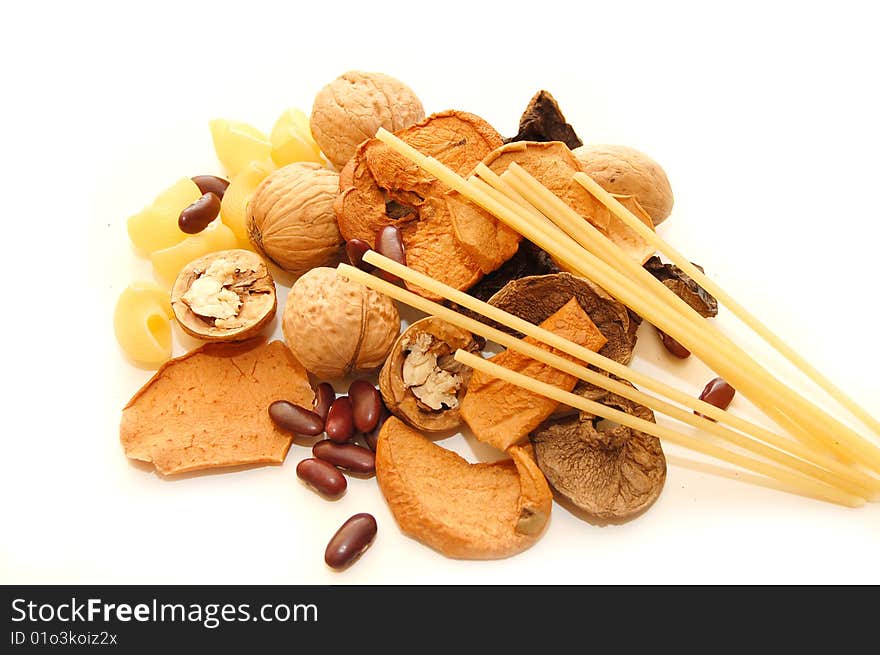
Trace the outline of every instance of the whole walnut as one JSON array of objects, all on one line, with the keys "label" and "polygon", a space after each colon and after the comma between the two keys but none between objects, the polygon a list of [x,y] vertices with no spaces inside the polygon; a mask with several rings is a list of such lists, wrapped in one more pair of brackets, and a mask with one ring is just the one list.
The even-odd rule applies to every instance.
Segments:
[{"label": "whole walnut", "polygon": [[342,279],[333,268],[319,267],[307,272],[294,283],[288,295],[282,321],[282,329],[287,346],[308,371],[321,379],[335,379],[372,371],[384,363],[400,331],[400,317],[392,300],[360,284]]},{"label": "whole walnut", "polygon": [[585,145],[573,150],[574,154],[581,162],[583,170],[594,179],[608,192],[623,195],[633,195],[651,218],[655,226],[667,218],[671,212],[673,204],[673,193],[667,177],[661,166],[647,155],[633,148],[619,145]]},{"label": "whole walnut", "polygon": [[310,120],[312,135],[324,154],[337,169],[341,169],[352,156],[360,143],[367,139],[374,137],[379,127],[395,132],[421,121],[425,116],[422,103],[411,89],[396,79],[381,73],[349,71],[322,88],[314,102]]},{"label": "whole walnut", "polygon": [[248,205],[247,223],[250,239],[259,251],[281,268],[299,276],[312,268],[339,263],[343,251],[344,242],[338,228],[333,203],[338,191],[338,174],[315,163],[295,163],[283,167],[267,176],[256,190]]}]

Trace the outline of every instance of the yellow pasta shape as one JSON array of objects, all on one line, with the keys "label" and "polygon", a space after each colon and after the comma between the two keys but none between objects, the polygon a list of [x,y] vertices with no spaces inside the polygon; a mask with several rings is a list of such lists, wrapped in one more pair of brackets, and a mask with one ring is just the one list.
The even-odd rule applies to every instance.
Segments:
[{"label": "yellow pasta shape", "polygon": [[170,303],[170,294],[153,282],[135,282],[125,289],[118,299],[114,313],[114,330],[118,341],[123,350],[130,359],[140,364],[157,367],[172,356],[171,320],[173,316]]},{"label": "yellow pasta shape", "polygon": [[233,178],[222,199],[220,213],[222,221],[231,228],[239,243],[239,247],[254,250],[247,232],[247,204],[259,185],[275,168],[274,163],[267,161],[252,161]]},{"label": "yellow pasta shape", "polygon": [[153,252],[151,258],[156,279],[168,288],[172,286],[180,271],[190,262],[197,258],[209,253],[224,250],[233,249],[238,247],[236,236],[230,228],[221,222],[218,217],[201,232],[188,237],[179,243],[168,248]]},{"label": "yellow pasta shape", "polygon": [[153,203],[137,214],[130,217],[127,224],[129,236],[136,249],[143,255],[149,255],[158,250],[168,248],[186,239],[188,235],[181,231],[178,226],[178,219],[181,211],[200,198],[202,194],[197,185],[189,178],[182,178],[173,185],[158,195]]}]

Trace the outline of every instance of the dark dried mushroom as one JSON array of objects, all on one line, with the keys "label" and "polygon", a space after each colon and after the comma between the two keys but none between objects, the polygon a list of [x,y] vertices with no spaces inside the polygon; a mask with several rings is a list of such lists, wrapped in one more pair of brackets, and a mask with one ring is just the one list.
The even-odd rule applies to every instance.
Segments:
[{"label": "dark dried mushroom", "polygon": [[567,123],[557,103],[551,94],[545,90],[540,90],[530,101],[519,122],[519,131],[517,135],[509,139],[505,139],[506,143],[517,141],[534,141],[538,142],[561,141],[572,150],[584,144],[577,135],[571,125]]},{"label": "dark dried mushroom", "polygon": [[[530,241],[523,238],[515,255],[495,271],[485,276],[474,286],[466,292],[470,295],[485,302],[504,287],[508,282],[525,277],[558,273],[560,270],[549,254]],[[478,320],[482,320],[481,315],[475,313],[454,303],[449,303],[452,309]]]},{"label": "dark dried mushroom", "polygon": [[[531,435],[538,465],[555,491],[566,500],[596,519],[618,521],[631,518],[648,508],[659,496],[666,478],[666,460],[659,440],[652,436],[599,418],[585,412],[546,422]],[[583,383],[575,389],[576,393],[600,403],[653,422],[654,416],[650,409],[593,385]]]},{"label": "dark dried mushroom", "polygon": [[[623,364],[629,363],[637,339],[636,332],[641,319],[589,280],[563,272],[558,274],[525,277],[508,283],[487,302],[492,305],[535,324],[539,324],[554,313],[574,296],[608,341],[603,348],[599,350],[600,354]],[[493,326],[520,337],[524,336],[494,322]]]},{"label": "dark dried mushroom", "polygon": [[[677,266],[667,263],[663,264],[659,257],[653,256],[644,264],[644,268],[704,317],[715,317],[718,312],[718,305],[717,300]],[[701,272],[704,270],[700,265],[694,264]]]},{"label": "dark dried mushroom", "polygon": [[454,352],[459,348],[472,352],[480,351],[484,344],[468,332],[438,319],[429,317],[412,323],[397,339],[380,373],[379,386],[385,404],[390,412],[414,428],[427,432],[445,432],[460,425],[459,402],[467,387],[472,370],[454,359]]}]

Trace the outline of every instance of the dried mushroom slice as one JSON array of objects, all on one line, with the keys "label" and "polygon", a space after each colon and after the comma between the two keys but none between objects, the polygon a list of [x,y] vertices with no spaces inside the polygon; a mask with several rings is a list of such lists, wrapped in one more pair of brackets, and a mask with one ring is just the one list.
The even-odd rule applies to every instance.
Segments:
[{"label": "dried mushroom slice", "polygon": [[[666,461],[659,439],[582,412],[578,415],[547,422],[530,435],[538,464],[550,484],[558,494],[589,515],[598,519],[619,521],[631,518],[648,508],[659,496],[666,479]],[[585,383],[574,391],[603,404],[650,421],[654,421],[652,410],[602,389]]]},{"label": "dried mushroom slice", "polygon": [[[485,302],[504,287],[508,282],[528,276],[551,274],[560,272],[559,268],[548,254],[530,241],[523,238],[515,255],[504,263],[500,268],[485,276],[475,285],[468,290],[468,294]],[[455,303],[449,305],[455,310],[478,320],[483,320],[481,315],[475,313]]]},{"label": "dried mushroom slice", "polygon": [[[645,269],[686,302],[703,317],[715,317],[718,312],[718,305],[717,300],[677,266],[668,263],[664,264],[659,257],[653,256],[644,265]],[[694,264],[699,270],[703,271],[701,266]]]},{"label": "dried mushroom slice", "polygon": [[[623,364],[630,363],[637,338],[636,332],[641,319],[591,281],[564,272],[551,275],[531,276],[512,281],[489,299],[490,304],[535,324],[540,324],[574,297],[607,340],[598,353]],[[504,326],[493,325],[499,329],[520,336]]]},{"label": "dried mushroom slice", "polygon": [[584,144],[577,135],[571,125],[567,123],[554,97],[547,90],[540,90],[530,101],[519,122],[519,130],[516,136],[505,140],[505,143],[523,141],[544,142],[557,141],[562,142],[569,148],[573,150]]},{"label": "dried mushroom slice", "polygon": [[[654,253],[655,248],[611,214],[607,208],[572,178],[575,173],[582,171],[582,164],[565,144],[557,141],[543,143],[531,141],[510,142],[490,153],[482,162],[497,173],[501,175],[513,161],[518,164],[570,206],[624,251],[628,256],[642,264]],[[616,199],[653,230],[653,222],[633,196],[614,195]]]},{"label": "dried mushroom slice", "polygon": [[207,341],[240,341],[255,335],[274,317],[277,303],[274,281],[264,261],[259,255],[247,250],[236,249],[210,253],[189,263],[178,276],[172,289],[171,300],[174,313],[182,329],[193,337]]},{"label": "dried mushroom slice", "polygon": [[460,423],[460,400],[464,395],[472,370],[458,362],[452,357],[457,348],[477,353],[483,345],[470,333],[438,319],[430,317],[413,323],[398,337],[380,373],[379,386],[385,404],[393,414],[414,428],[427,432],[444,432],[457,428]]},{"label": "dried mushroom slice", "polygon": [[392,416],[385,423],[380,431],[376,454],[376,477],[389,508],[402,531],[448,557],[470,559],[496,559],[511,556],[525,550],[539,539],[548,523],[552,508],[552,494],[543,475],[536,465],[529,445],[512,447],[507,452],[512,459],[488,463],[471,464],[455,453],[439,446]]},{"label": "dried mushroom slice", "polygon": [[[340,174],[339,194],[334,205],[340,231],[345,240],[360,239],[374,247],[377,232],[387,225],[399,227],[405,249],[407,265],[458,289],[469,289],[484,274],[495,269],[514,254],[520,237],[512,230],[481,209],[464,201],[444,184],[412,163],[377,139],[370,139],[363,142]],[[458,174],[468,175],[485,156],[502,143],[500,135],[484,120],[468,112],[446,111],[431,116],[417,124],[397,132],[397,136],[423,153],[434,157]],[[409,289],[433,299],[439,299],[427,291],[408,284]]]}]

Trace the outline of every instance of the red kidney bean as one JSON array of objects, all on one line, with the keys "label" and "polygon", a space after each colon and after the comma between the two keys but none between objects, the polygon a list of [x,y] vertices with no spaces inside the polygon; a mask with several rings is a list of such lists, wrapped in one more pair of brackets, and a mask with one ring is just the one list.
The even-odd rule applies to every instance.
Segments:
[{"label": "red kidney bean", "polygon": [[[400,230],[392,225],[381,228],[377,233],[376,240],[376,251],[380,254],[396,262],[404,265],[406,264],[405,249]],[[382,271],[379,276],[390,282],[397,283],[402,282],[398,276]]]},{"label": "red kidney bean", "polygon": [[315,443],[312,450],[314,456],[336,466],[356,473],[371,474],[375,472],[375,454],[370,450],[361,446],[351,443],[340,444],[328,439]]},{"label": "red kidney bean", "polygon": [[354,434],[353,409],[350,398],[346,396],[341,396],[333,401],[328,412],[324,427],[327,435],[331,439],[339,443],[344,443],[350,440]]},{"label": "red kidney bean", "polygon": [[200,198],[181,211],[178,220],[178,224],[181,231],[188,234],[195,234],[200,232],[206,228],[219,214],[221,201],[217,195],[211,192],[207,192]]},{"label": "red kidney bean", "polygon": [[358,430],[365,433],[371,431],[379,420],[382,406],[382,399],[379,392],[372,383],[362,379],[357,379],[350,385],[348,393],[352,403],[354,427]]},{"label": "red kidney bean", "polygon": [[676,357],[682,359],[686,359],[691,355],[690,351],[669,335],[657,328],[657,332],[666,350]]},{"label": "red kidney bean", "polygon": [[363,261],[364,254],[372,248],[369,243],[360,239],[350,239],[346,244],[346,252],[351,265],[371,273],[375,268]]},{"label": "red kidney bean", "polygon": [[199,175],[191,178],[202,194],[213,193],[222,199],[230,183],[228,180],[212,175]]},{"label": "red kidney bean", "polygon": [[269,405],[269,416],[278,427],[286,431],[309,436],[320,435],[324,430],[324,420],[317,414],[285,400],[278,400]]},{"label": "red kidney bean", "polygon": [[318,385],[315,391],[315,400],[313,405],[314,413],[321,417],[322,421],[326,421],[330,406],[336,397],[335,390],[331,384],[324,382]]},{"label": "red kidney bean", "polygon": [[377,532],[377,524],[375,518],[367,513],[360,513],[351,517],[341,526],[328,543],[325,552],[325,561],[327,565],[335,569],[341,569],[345,568],[355,561],[372,543]]},{"label": "red kidney bean", "polygon": [[379,419],[373,430],[364,434],[365,441],[370,449],[375,452],[377,447],[378,438],[382,427],[391,414],[383,404]]},{"label": "red kidney bean", "polygon": [[296,469],[297,476],[320,493],[332,499],[338,498],[346,491],[347,483],[345,476],[334,466],[325,460],[314,458],[308,458],[299,462]]},{"label": "red kidney bean", "polygon": [[[731,402],[735,394],[735,389],[728,383],[719,376],[709,381],[698,398],[721,409],[726,409]],[[710,420],[715,420],[709,417],[706,417],[700,413],[695,411],[694,413]]]}]

